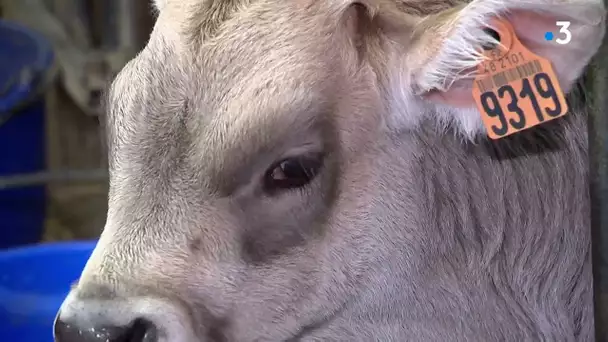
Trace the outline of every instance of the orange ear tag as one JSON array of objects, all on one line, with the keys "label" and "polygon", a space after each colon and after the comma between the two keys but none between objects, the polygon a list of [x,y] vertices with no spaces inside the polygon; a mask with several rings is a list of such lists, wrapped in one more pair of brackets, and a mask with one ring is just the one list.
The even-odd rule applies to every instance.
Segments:
[{"label": "orange ear tag", "polygon": [[490,58],[478,65],[478,73],[473,84],[472,93],[486,127],[490,139],[499,139],[565,115],[568,111],[568,105],[550,61],[533,53],[524,46],[518,39],[511,24],[505,20],[496,20],[491,27],[499,34],[501,44],[483,53]]}]

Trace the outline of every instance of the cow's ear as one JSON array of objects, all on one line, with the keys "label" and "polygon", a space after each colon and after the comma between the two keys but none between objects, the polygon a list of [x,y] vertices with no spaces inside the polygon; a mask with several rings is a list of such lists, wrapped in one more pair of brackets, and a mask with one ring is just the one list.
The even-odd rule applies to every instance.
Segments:
[{"label": "cow's ear", "polygon": [[[456,132],[467,138],[473,138],[486,132],[472,94],[474,75],[480,62],[485,59],[483,47],[497,43],[497,38],[487,29],[500,20],[508,22],[513,28],[516,38],[532,53],[546,59],[551,63],[563,91],[569,91],[601,44],[605,29],[605,10],[602,0],[474,0],[467,4],[457,0],[431,0],[407,2],[397,2],[390,0],[347,0],[339,3],[351,5],[345,17],[350,19],[347,32],[360,43],[357,50],[361,58],[370,63],[387,101],[387,123],[398,128],[414,128],[426,118],[432,119],[441,127],[454,126]],[[364,6],[365,10],[352,10],[353,3]],[[549,41],[545,38],[546,32],[551,32],[555,38]],[[566,44],[559,44],[556,39],[570,39]],[[559,22],[568,22],[567,27],[561,28]]]},{"label": "cow's ear", "polygon": [[[562,89],[567,93],[600,46],[605,29],[605,10],[602,0],[512,0],[508,1],[496,0],[476,0],[465,6],[427,17],[417,24],[414,30],[414,37],[407,63],[411,72],[411,84],[417,94],[425,96],[432,101],[438,101],[451,106],[463,107],[475,106],[471,95],[472,81],[471,73],[483,59],[480,46],[496,43],[496,37],[487,30],[495,18],[505,19],[511,24],[519,41],[533,53],[549,60],[552,64]],[[554,39],[546,39],[546,32],[552,33]],[[558,44],[557,39],[561,41],[568,40],[566,44]]]}]

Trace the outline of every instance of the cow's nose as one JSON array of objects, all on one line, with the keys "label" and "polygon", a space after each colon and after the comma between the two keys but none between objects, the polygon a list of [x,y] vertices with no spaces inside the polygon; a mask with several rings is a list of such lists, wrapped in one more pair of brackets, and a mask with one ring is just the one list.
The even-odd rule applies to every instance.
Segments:
[{"label": "cow's nose", "polygon": [[125,326],[115,326],[88,324],[69,322],[64,321],[61,317],[61,313],[59,313],[54,324],[54,337],[56,342],[153,342],[157,341],[157,328],[151,323],[143,319],[137,319],[130,324]]},{"label": "cow's nose", "polygon": [[149,290],[144,290],[132,287],[128,291],[123,289],[121,296],[105,287],[92,284],[80,283],[78,287],[72,290],[65,299],[57,313],[53,330],[55,342],[158,342],[193,341],[197,340],[190,311],[179,299],[151,296]]}]

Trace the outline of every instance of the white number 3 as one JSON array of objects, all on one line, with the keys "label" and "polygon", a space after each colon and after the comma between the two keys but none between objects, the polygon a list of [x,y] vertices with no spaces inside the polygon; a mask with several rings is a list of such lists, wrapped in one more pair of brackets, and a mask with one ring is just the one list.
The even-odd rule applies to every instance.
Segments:
[{"label": "white number 3", "polygon": [[571,31],[568,29],[571,23],[568,21],[558,21],[557,20],[556,25],[560,27],[560,28],[559,32],[565,34],[565,38],[557,38],[556,41],[559,44],[566,44],[570,42],[572,37]]}]

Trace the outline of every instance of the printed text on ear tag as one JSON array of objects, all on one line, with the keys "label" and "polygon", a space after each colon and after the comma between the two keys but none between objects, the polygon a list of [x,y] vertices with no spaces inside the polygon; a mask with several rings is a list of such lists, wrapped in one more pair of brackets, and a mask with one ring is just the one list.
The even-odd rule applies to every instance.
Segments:
[{"label": "printed text on ear tag", "polygon": [[513,27],[506,20],[497,21],[493,22],[493,27],[500,37],[501,45],[484,52],[489,59],[479,64],[478,72],[473,85],[473,97],[481,114],[489,136],[493,139],[498,139],[538,125],[564,115],[568,112],[568,106],[564,95],[550,62],[546,59],[536,55],[522,45],[514,33]]}]

